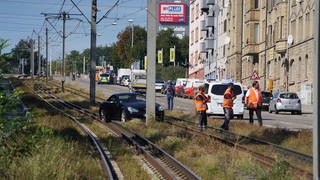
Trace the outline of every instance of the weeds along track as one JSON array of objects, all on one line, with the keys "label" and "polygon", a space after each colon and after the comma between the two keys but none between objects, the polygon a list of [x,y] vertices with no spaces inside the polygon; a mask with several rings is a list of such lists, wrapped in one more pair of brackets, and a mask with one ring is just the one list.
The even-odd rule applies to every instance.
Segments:
[{"label": "weeds along track", "polygon": [[[301,161],[312,164],[313,159],[312,156],[295,151],[291,149],[286,148],[282,146],[265,141],[255,138],[241,135],[213,127],[208,127],[206,131],[202,131],[198,128],[198,124],[191,121],[175,118],[170,117],[170,120],[165,120],[165,122],[176,127],[181,128],[193,134],[205,136],[216,140],[222,143],[235,148],[241,151],[249,153],[253,157],[259,162],[268,167],[272,167],[272,166],[276,161],[276,159],[263,153],[257,151],[252,149],[244,144],[250,144],[263,145],[273,150],[286,156],[295,158]],[[312,179],[313,175],[312,173],[303,169],[299,167],[294,164],[289,164],[289,166],[293,171],[296,174],[300,176],[305,176],[309,179]]]},{"label": "weeds along track", "polygon": [[147,139],[135,132],[123,126],[117,122],[113,122],[107,123],[100,121],[100,117],[97,113],[93,113],[89,110],[63,100],[54,94],[49,90],[39,87],[38,90],[46,94],[47,98],[50,98],[57,102],[66,108],[77,112],[96,120],[106,127],[111,130],[111,132],[117,136],[122,138],[128,142],[132,146],[136,149],[137,153],[143,156],[146,161],[153,167],[151,168],[156,170],[156,174],[160,174],[160,179],[189,179],[191,180],[202,179],[193,172],[169,154],[153,143]]},{"label": "weeds along track", "polygon": [[57,111],[75,122],[80,128],[83,132],[87,134],[92,143],[99,153],[101,158],[102,163],[102,168],[105,172],[106,175],[108,179],[113,180],[117,180],[118,178],[114,170],[110,160],[106,154],[102,147],[96,138],[98,137],[89,129],[89,128],[79,121],[75,117],[68,113],[67,113],[46,100],[47,97],[44,97],[39,93],[36,91],[40,89],[36,89],[33,93],[37,96],[49,106],[53,109]]}]

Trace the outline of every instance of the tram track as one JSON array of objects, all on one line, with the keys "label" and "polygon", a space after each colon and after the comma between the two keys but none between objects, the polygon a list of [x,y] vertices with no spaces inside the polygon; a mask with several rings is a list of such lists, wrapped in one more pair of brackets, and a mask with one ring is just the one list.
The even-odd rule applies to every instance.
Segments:
[{"label": "tram track", "polygon": [[100,121],[100,117],[97,113],[93,113],[88,110],[76,105],[69,102],[63,100],[54,94],[49,90],[42,88],[38,88],[43,92],[49,97],[53,99],[57,102],[61,104],[65,107],[69,109],[74,110],[97,121],[109,129],[117,136],[122,138],[128,142],[132,146],[135,148],[137,153],[143,156],[148,163],[152,165],[161,176],[160,180],[161,179],[201,179],[197,175],[177,160],[169,154],[153,143],[147,139],[135,132],[123,126],[119,123],[115,122],[108,123]]},{"label": "tram track", "polygon": [[[292,157],[302,161],[306,163],[312,163],[313,159],[311,155],[305,154],[273,143],[256,138],[242,135],[227,131],[217,128],[208,126],[208,130],[214,131],[216,133],[212,133],[201,131],[197,128],[197,124],[189,120],[185,120],[177,118],[170,117],[166,117],[167,119],[170,118],[170,120],[166,122],[174,126],[184,129],[189,132],[193,134],[202,135],[216,140],[222,143],[248,153],[252,155],[257,161],[264,165],[268,167],[272,167],[272,165],[276,162],[275,158],[268,156],[260,152],[251,149],[241,144],[248,143],[262,145],[266,146],[271,149],[285,156]],[[313,177],[312,173],[303,169],[292,164],[288,164],[295,174],[300,175],[306,176],[308,179]],[[75,89],[71,88],[69,92],[74,94]],[[185,124],[177,123],[178,121],[185,123]],[[171,120],[177,121],[175,123]],[[191,126],[184,125],[191,124]]]}]

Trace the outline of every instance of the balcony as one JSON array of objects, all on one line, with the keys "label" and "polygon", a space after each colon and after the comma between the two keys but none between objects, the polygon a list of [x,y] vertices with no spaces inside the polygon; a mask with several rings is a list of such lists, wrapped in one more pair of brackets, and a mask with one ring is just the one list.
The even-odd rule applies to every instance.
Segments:
[{"label": "balcony", "polygon": [[250,21],[259,21],[260,17],[260,13],[259,10],[252,10],[248,11],[245,15],[245,23],[248,23]]},{"label": "balcony", "polygon": [[259,52],[259,45],[257,44],[252,44],[254,43],[250,44],[250,42],[248,45],[243,48],[243,55],[258,54]]},{"label": "balcony", "polygon": [[207,5],[215,5],[216,4],[216,0],[206,0]]},{"label": "balcony", "polygon": [[205,20],[205,26],[208,27],[214,27],[215,25],[215,17],[211,16],[207,16]]},{"label": "balcony", "polygon": [[208,31],[208,27],[206,27],[206,21],[204,20],[203,19],[200,23],[200,30],[203,31]]},{"label": "balcony", "polygon": [[215,49],[216,45],[216,40],[212,38],[207,38],[205,41],[205,46],[207,50],[214,49]]},{"label": "balcony", "polygon": [[285,53],[286,51],[286,42],[288,41],[284,40],[280,40],[276,42],[275,51],[278,53]]},{"label": "balcony", "polygon": [[200,0],[200,8],[202,12],[208,12],[209,10],[209,6],[208,6],[206,1],[208,0]]},{"label": "balcony", "polygon": [[205,42],[201,42],[200,41],[199,46],[200,53],[206,53],[207,51],[206,47],[206,43]]}]

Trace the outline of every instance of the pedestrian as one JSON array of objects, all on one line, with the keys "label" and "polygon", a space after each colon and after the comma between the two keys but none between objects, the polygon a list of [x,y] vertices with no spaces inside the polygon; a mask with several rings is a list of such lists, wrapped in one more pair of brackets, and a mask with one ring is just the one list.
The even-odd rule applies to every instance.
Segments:
[{"label": "pedestrian", "polygon": [[229,130],[229,123],[232,118],[233,120],[233,102],[236,98],[236,95],[234,93],[234,88],[233,83],[229,83],[228,86],[228,87],[224,93],[224,97],[222,107],[223,107],[224,115],[224,122],[221,126],[221,128],[225,130]]},{"label": "pedestrian", "polygon": [[252,124],[253,124],[253,113],[256,112],[256,115],[258,119],[259,126],[260,126],[264,125],[262,123],[261,111],[262,101],[261,94],[258,81],[254,81],[251,88],[248,90],[245,96],[245,104],[247,108],[249,111],[249,123]]},{"label": "pedestrian", "polygon": [[208,109],[207,107],[207,103],[208,99],[204,93],[204,87],[202,86],[200,86],[197,95],[196,95],[194,100],[196,108],[196,110],[199,120],[199,126],[201,130],[205,129],[207,126],[207,119],[206,110]]},{"label": "pedestrian", "polygon": [[167,98],[168,110],[172,111],[173,109],[173,103],[175,91],[173,86],[170,80],[168,80],[167,87],[165,91],[167,96]]}]

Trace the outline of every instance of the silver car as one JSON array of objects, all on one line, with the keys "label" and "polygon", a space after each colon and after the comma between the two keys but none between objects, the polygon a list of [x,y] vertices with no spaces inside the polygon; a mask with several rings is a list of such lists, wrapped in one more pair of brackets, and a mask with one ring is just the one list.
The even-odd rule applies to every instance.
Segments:
[{"label": "silver car", "polygon": [[277,114],[280,112],[291,112],[291,114],[296,114],[301,115],[301,101],[296,93],[286,92],[278,92],[276,93],[275,93],[270,101],[269,109],[269,113],[275,112]]}]

